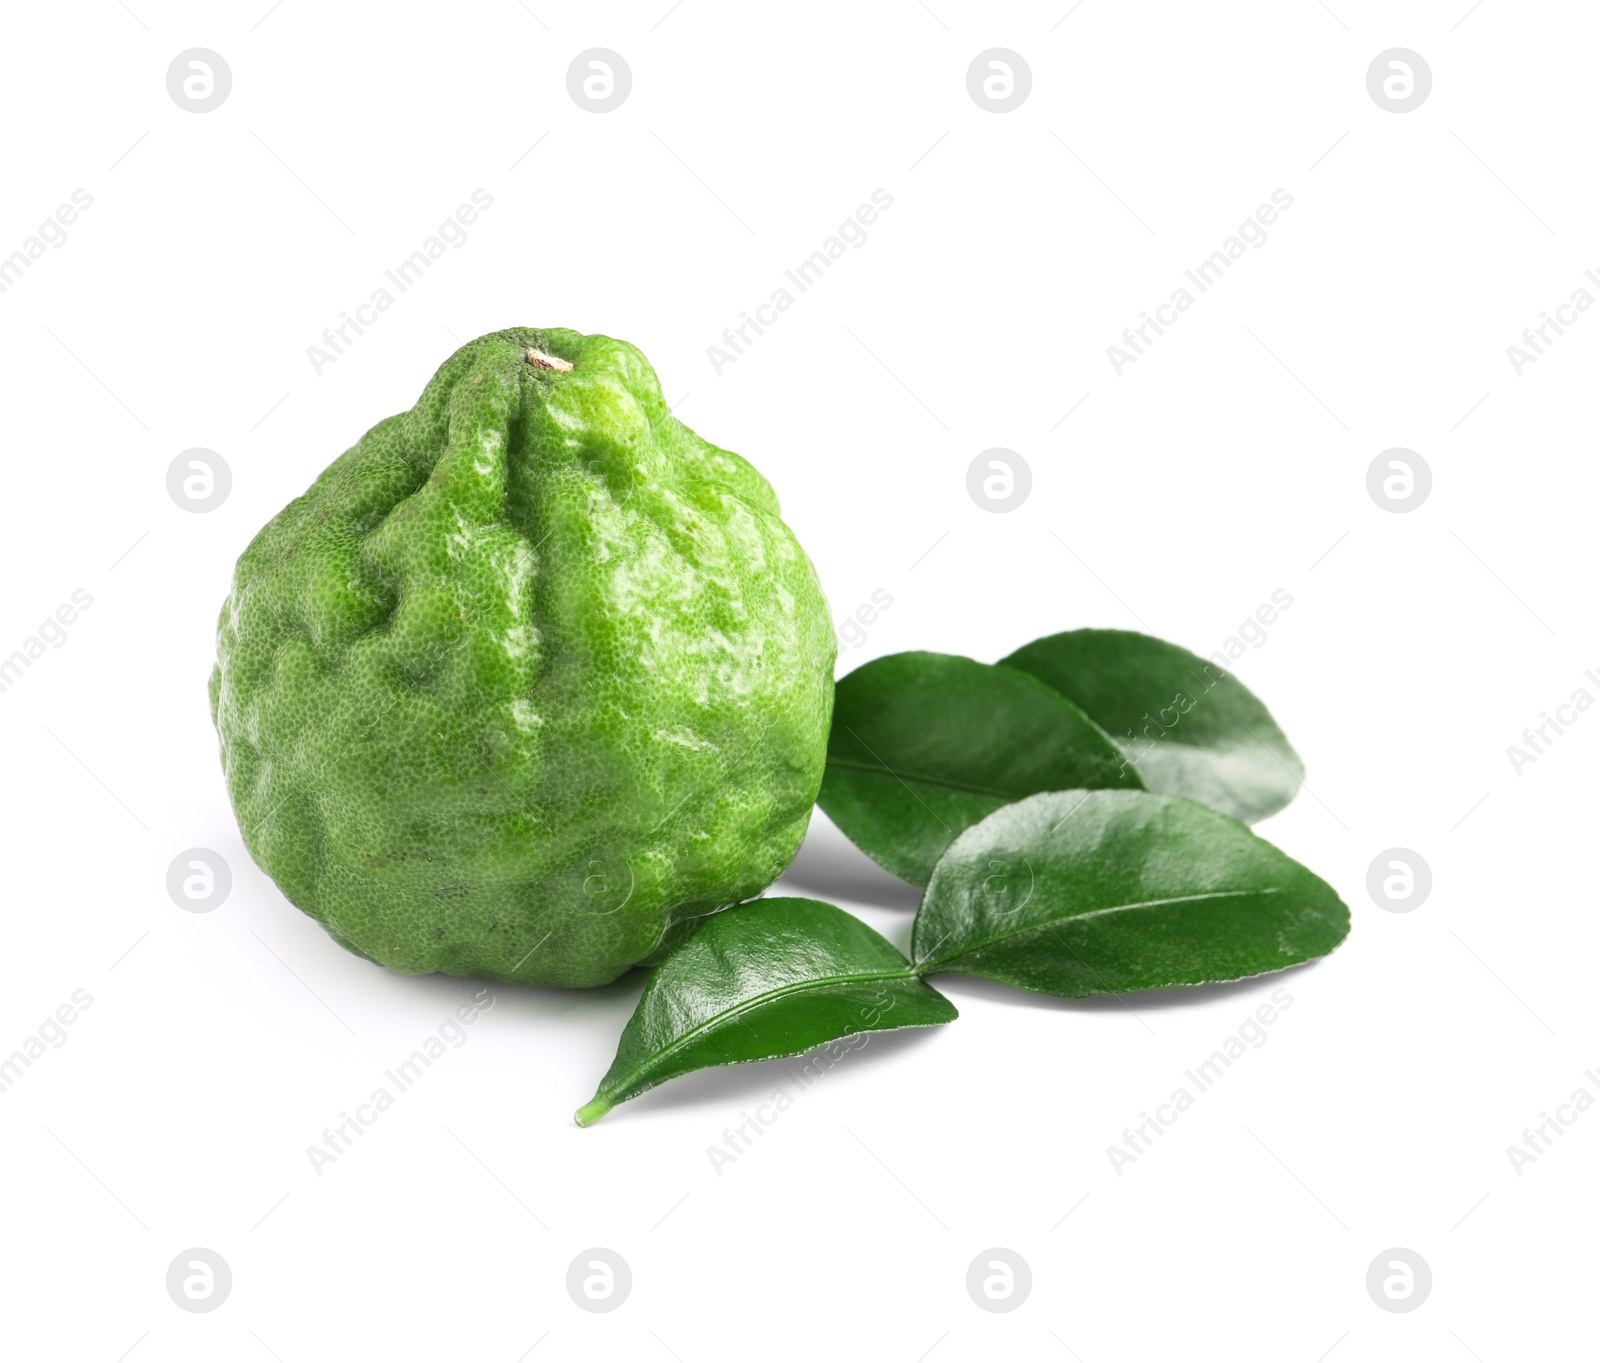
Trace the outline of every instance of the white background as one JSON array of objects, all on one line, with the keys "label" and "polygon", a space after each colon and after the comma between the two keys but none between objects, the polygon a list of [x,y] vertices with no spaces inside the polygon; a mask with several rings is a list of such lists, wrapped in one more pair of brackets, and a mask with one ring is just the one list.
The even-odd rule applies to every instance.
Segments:
[{"label": "white background", "polygon": [[[8,885],[0,979],[0,1054],[83,989],[94,1002],[0,1099],[5,1352],[29,1360],[792,1359],[1435,1359],[1569,1357],[1590,1330],[1597,1115],[1586,1113],[1519,1176],[1506,1152],[1598,1066],[1592,844],[1596,712],[1516,774],[1505,750],[1600,666],[1593,616],[1597,317],[1587,313],[1519,377],[1505,351],[1597,268],[1595,16],[1579,4],[1361,3],[1156,4],[724,3],[249,4],[84,3],[12,8],[0,60],[6,151],[0,251],[11,252],[79,186],[94,204],[0,299],[7,434],[0,653],[9,653],[79,587],[94,603],[0,699]],[[787,1078],[782,1062],[695,1076],[574,1128],[638,994],[637,980],[581,994],[495,988],[496,1006],[338,1162],[315,1174],[305,1152],[477,987],[389,974],[340,950],[249,862],[227,804],[204,692],[232,562],[258,528],[379,417],[407,408],[457,342],[509,325],[563,325],[639,344],[686,421],[769,475],[842,620],[880,588],[894,601],[839,666],[914,647],[996,658],[1036,635],[1088,625],[1141,628],[1209,654],[1280,587],[1294,603],[1236,665],[1305,757],[1309,788],[1260,831],[1338,886],[1355,926],[1336,956],[1277,981],[1079,1006],[950,979],[961,1020],[937,1032],[878,1037],[815,1085],[720,1176],[706,1151]],[[904,946],[915,896],[872,869],[821,817],[782,889],[840,901]],[[880,186],[895,199],[868,237],[719,377],[705,351]],[[495,199],[467,237],[319,377],[306,350],[479,186]],[[1267,1038],[1120,1176],[1105,1153],[1279,985],[1294,998]],[[1119,377],[1105,351],[1279,187],[1295,201],[1256,248]],[[621,1253],[635,1282],[620,1310],[588,1315],[567,1297],[566,1266],[591,1245]],[[964,1289],[968,1263],[994,1245],[1024,1256],[1033,1294],[1009,1315],[980,1312]],[[232,1295],[209,1315],[180,1312],[164,1289],[173,1256],[198,1245],[232,1267]],[[1373,1257],[1401,1245],[1432,1266],[1432,1296],[1409,1315],[1380,1311],[1364,1285]],[[192,846],[222,854],[234,889],[213,913],[181,912],[165,890],[168,864]],[[615,113],[588,113],[566,91],[568,63],[595,45],[624,55],[634,88]],[[1433,892],[1413,913],[1382,912],[1365,890],[1369,863],[1398,845],[1432,866]],[[223,54],[234,84],[219,109],[195,115],[168,97],[167,65],[191,46]],[[1372,58],[1399,45],[1426,57],[1434,87],[1413,113],[1382,110],[1365,88]],[[1422,508],[1393,515],[1367,494],[1368,464],[1396,445],[1419,452],[1434,478]],[[972,58],[999,45],[1026,58],[1033,90],[1014,113],[980,109],[965,87]],[[196,515],[167,495],[167,466],[191,446],[216,450],[233,472],[226,502]],[[967,465],[995,445],[1027,460],[1033,494],[1003,516],[967,496]]]}]

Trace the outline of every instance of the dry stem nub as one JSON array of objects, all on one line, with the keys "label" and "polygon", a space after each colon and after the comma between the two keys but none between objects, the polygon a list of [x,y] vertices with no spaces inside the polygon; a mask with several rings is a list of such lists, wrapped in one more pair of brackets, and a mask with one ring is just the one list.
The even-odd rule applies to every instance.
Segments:
[{"label": "dry stem nub", "polygon": [[531,347],[526,350],[526,361],[537,369],[560,372],[571,372],[574,367],[571,363],[558,357],[547,354]]}]

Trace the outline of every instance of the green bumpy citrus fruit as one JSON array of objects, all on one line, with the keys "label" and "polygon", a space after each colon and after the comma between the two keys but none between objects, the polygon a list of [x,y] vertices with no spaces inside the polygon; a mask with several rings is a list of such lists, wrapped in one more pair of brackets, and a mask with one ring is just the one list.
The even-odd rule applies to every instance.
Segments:
[{"label": "green bumpy citrus fruit", "polygon": [[593,986],[658,958],[706,915],[757,895],[783,871],[802,839],[822,775],[832,704],[835,634],[818,580],[765,479],[741,457],[710,444],[670,415],[653,368],[631,344],[565,330],[508,329],[467,344],[442,365],[412,410],[379,423],[264,528],[241,557],[220,620],[210,699],[231,797],[249,851],[292,901],[354,952],[404,973],[445,972],[529,985]]}]

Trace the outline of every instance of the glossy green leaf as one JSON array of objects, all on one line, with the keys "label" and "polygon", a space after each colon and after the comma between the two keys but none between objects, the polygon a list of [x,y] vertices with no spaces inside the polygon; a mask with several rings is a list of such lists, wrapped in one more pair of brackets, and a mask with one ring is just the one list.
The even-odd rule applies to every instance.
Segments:
[{"label": "glossy green leaf", "polygon": [[575,1114],[579,1126],[591,1125],[615,1106],[669,1079],[703,1068],[801,1054],[827,1042],[862,1033],[938,1025],[958,1016],[954,1005],[918,978],[895,947],[861,921],[832,905],[802,898],[761,899],[714,915],[655,969],[621,1038],[616,1056],[594,1099]]},{"label": "glossy green leaf", "polygon": [[951,972],[983,976],[1054,996],[1081,997],[1231,980],[1293,966],[1331,952],[1348,935],[1349,911],[1330,886],[1241,823],[1187,799],[1149,792],[1065,791],[1036,795],[998,811],[957,838],[933,872],[913,928],[913,961],[921,974]]},{"label": "glossy green leaf", "polygon": [[1040,638],[1001,660],[1001,665],[1033,674],[1077,705],[1110,736],[1137,768],[1147,789],[1188,797],[1251,823],[1280,810],[1294,798],[1304,775],[1303,765],[1264,705],[1233,674],[1179,646],[1136,632],[1086,629]]},{"label": "glossy green leaf", "polygon": [[991,666],[961,656],[909,651],[871,661],[837,682],[826,766],[818,803],[853,842],[892,874],[924,886],[940,855],[957,835],[1001,806],[1039,791],[1072,788],[1142,788],[1142,780],[1114,743],[1072,703],[1042,682],[1015,669]]}]

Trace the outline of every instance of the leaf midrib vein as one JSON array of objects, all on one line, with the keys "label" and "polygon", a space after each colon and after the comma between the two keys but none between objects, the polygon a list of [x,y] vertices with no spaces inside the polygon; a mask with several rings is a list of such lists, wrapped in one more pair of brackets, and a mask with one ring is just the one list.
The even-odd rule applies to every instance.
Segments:
[{"label": "leaf midrib vein", "polygon": [[878,777],[913,781],[929,787],[988,797],[1011,802],[1037,792],[1032,790],[1000,791],[924,775],[899,769],[828,757],[827,766]]},{"label": "leaf midrib vein", "polygon": [[849,985],[895,981],[909,981],[920,982],[920,978],[910,966],[895,970],[843,975],[797,981],[742,1001],[733,1007],[701,1022],[632,1070],[626,1078],[611,1089],[611,1093],[621,1093],[650,1069],[684,1048],[704,1033],[725,1023],[732,1022],[764,1004],[795,994],[811,990],[820,992]]},{"label": "leaf midrib vein", "polygon": [[1212,900],[1283,893],[1283,886],[1270,886],[1259,889],[1208,892],[1106,906],[1081,913],[1067,915],[1000,935],[925,963],[914,963],[913,968],[921,975],[935,972],[940,966],[998,945],[1014,942],[1023,938],[1055,930],[1068,924],[1116,913]]}]

